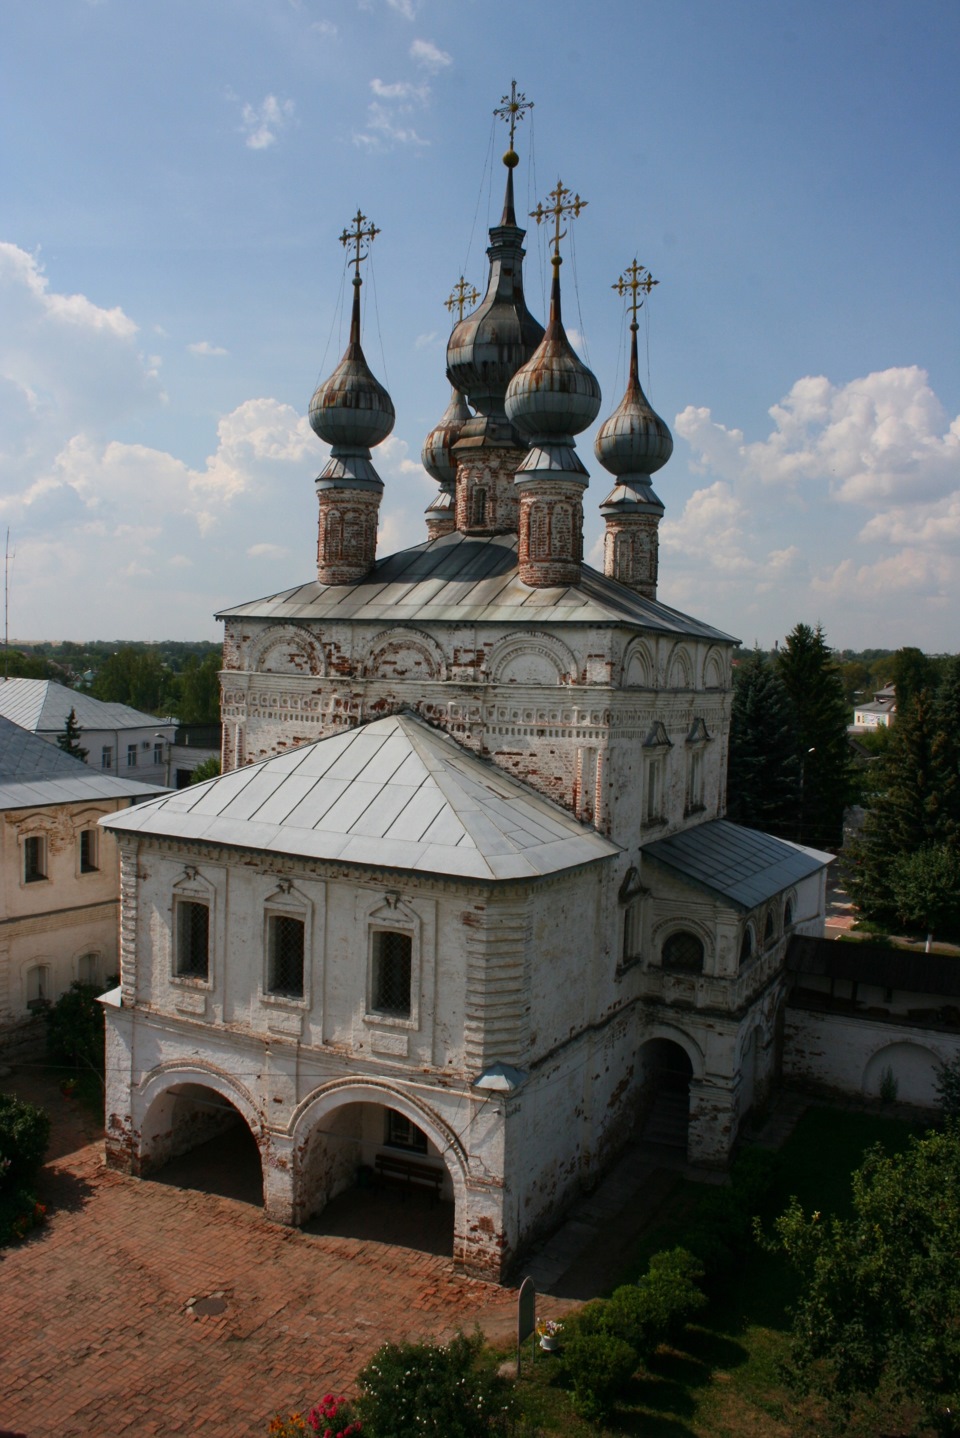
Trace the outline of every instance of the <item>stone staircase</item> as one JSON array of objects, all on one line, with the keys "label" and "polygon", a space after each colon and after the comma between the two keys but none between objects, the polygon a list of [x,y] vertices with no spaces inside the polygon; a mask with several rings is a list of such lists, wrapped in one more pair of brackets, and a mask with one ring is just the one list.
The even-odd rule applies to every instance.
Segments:
[{"label": "stone staircase", "polygon": [[687,1145],[689,1098],[687,1091],[663,1088],[656,1095],[641,1129],[641,1137],[644,1143],[685,1150]]}]

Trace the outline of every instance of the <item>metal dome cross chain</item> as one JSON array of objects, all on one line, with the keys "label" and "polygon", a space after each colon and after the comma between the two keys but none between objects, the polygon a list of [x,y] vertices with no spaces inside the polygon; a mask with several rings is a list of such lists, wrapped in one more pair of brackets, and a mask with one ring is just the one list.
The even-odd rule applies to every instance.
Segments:
[{"label": "metal dome cross chain", "polygon": [[643,304],[643,300],[638,298],[638,292],[643,291],[647,296],[659,281],[653,279],[649,271],[635,259],[611,287],[623,296],[629,291],[631,295],[629,302],[632,317],[631,328],[637,329],[637,313]]},{"label": "metal dome cross chain", "polygon": [[476,304],[479,299],[479,291],[474,287],[461,275],[459,280],[454,286],[451,294],[444,303],[451,315],[457,310],[457,323],[462,321],[465,308]]},{"label": "metal dome cross chain", "polygon": [[555,231],[551,241],[554,249],[552,263],[556,266],[562,262],[559,251],[560,240],[568,233],[560,228],[561,218],[565,215],[571,215],[576,218],[587,204],[577,193],[570,201],[570,191],[559,179],[557,185],[548,197],[554,201],[553,206],[545,206],[541,201],[534,212],[530,212],[530,217],[536,219],[538,225],[553,215]]},{"label": "metal dome cross chain", "polygon": [[364,225],[367,219],[358,208],[351,231],[345,228],[340,237],[340,242],[346,248],[353,245],[356,253],[347,262],[355,267],[354,284],[362,283],[359,276],[359,265],[367,257],[366,250],[380,231],[372,222],[365,230]]}]

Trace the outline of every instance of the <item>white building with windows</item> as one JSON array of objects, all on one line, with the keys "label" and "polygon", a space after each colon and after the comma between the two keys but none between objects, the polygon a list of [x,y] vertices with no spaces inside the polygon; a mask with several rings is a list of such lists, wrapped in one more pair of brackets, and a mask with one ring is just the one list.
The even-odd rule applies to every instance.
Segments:
[{"label": "white building with windows", "polygon": [[102,773],[132,779],[155,787],[167,787],[169,783],[169,756],[177,728],[176,721],[160,719],[123,704],[102,701],[49,680],[22,678],[0,679],[0,715],[55,746],[64,734],[68,717],[73,710],[81,733],[80,745],[87,750],[86,765]]},{"label": "white building with windows", "polygon": [[110,832],[99,828],[99,820],[137,801],[157,796],[157,787],[93,773],[82,763],[0,716],[0,885],[0,1052],[6,1055],[36,1041],[36,1016],[76,980],[100,984],[118,971],[119,868],[116,843]]},{"label": "white building with windows", "polygon": [[562,326],[558,261],[546,334],[525,306],[510,148],[503,218],[490,232],[488,292],[453,329],[446,354],[455,397],[422,453],[441,490],[427,512],[427,542],[397,555],[375,556],[380,483],[370,453],[392,430],[394,406],[367,366],[360,343],[360,257],[371,238],[358,215],[351,338],[342,362],[312,398],[311,423],[333,451],[317,482],[319,521],[316,578],[224,613],[224,776],[104,821],[120,842],[122,870],[122,986],[108,999],[108,1162],[144,1175],[233,1121],[246,1123],[258,1142],[267,1214],[294,1225],[318,1213],[364,1169],[436,1173],[454,1212],[453,1258],[467,1271],[496,1279],[598,1174],[637,1124],[668,1113],[691,1161],[722,1167],[745,1117],[776,1076],[789,935],[822,932],[826,856],[736,826],[724,820],[733,638],[659,600],[657,532],[663,509],[650,480],[670,456],[673,440],[637,380],[636,312],[646,273],[634,264],[622,287],[633,299],[630,381],[622,401],[600,430],[595,453],[614,481],[600,508],[607,528],[603,574],[582,563],[582,502],[588,476],[573,439],[600,411],[599,385],[570,347]]}]

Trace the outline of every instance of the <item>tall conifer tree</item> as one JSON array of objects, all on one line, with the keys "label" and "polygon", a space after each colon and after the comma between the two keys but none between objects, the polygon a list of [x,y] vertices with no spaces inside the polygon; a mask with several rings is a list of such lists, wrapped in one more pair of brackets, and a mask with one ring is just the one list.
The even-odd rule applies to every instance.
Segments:
[{"label": "tall conifer tree", "polygon": [[784,648],[777,655],[777,671],[793,704],[796,721],[795,751],[800,770],[799,818],[795,837],[802,842],[823,849],[837,849],[842,842],[843,814],[851,793],[851,760],[847,729],[850,717],[838,668],[821,628],[798,624],[786,639]]},{"label": "tall conifer tree", "polygon": [[732,821],[783,837],[795,837],[797,826],[800,770],[796,750],[796,722],[788,695],[777,672],[758,648],[739,664],[735,672],[728,767],[727,814]]}]

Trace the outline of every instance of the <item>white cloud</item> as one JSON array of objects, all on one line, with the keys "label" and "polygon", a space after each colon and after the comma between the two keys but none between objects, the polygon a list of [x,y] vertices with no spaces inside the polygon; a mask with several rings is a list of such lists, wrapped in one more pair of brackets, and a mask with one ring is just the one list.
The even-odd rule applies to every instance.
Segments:
[{"label": "white cloud", "polygon": [[389,7],[398,13],[405,19],[412,22],[414,20],[418,6],[415,0],[387,0]]},{"label": "white cloud", "polygon": [[222,347],[214,345],[207,341],[199,341],[188,345],[187,348],[189,352],[199,356],[207,356],[214,357],[227,356],[230,352]]},{"label": "white cloud", "polygon": [[241,133],[245,133],[247,147],[256,150],[266,149],[275,143],[280,133],[291,123],[294,113],[294,102],[290,100],[279,101],[275,95],[267,95],[258,107],[248,103],[244,104],[242,111]]},{"label": "white cloud", "polygon": [[430,144],[412,126],[399,123],[385,106],[375,101],[368,106],[367,126],[365,130],[354,134],[354,144],[372,150],[391,148],[396,145],[411,145],[421,147]]},{"label": "white cloud", "polygon": [[405,102],[416,101],[422,104],[426,101],[430,93],[429,86],[422,84],[418,86],[410,82],[396,82],[388,84],[375,77],[370,82],[370,86],[374,94],[382,100]]},{"label": "white cloud", "polygon": [[416,39],[411,44],[409,53],[413,60],[433,73],[452,65],[452,59],[451,55],[439,49],[436,45],[429,41],[421,39]]},{"label": "white cloud", "polygon": [[283,559],[289,556],[289,551],[286,547],[270,543],[259,543],[248,547],[246,552],[248,557],[255,558]]},{"label": "white cloud", "polygon": [[335,38],[338,32],[337,27],[333,22],[323,20],[319,20],[312,23],[309,28],[321,36],[322,38],[331,39]]}]

